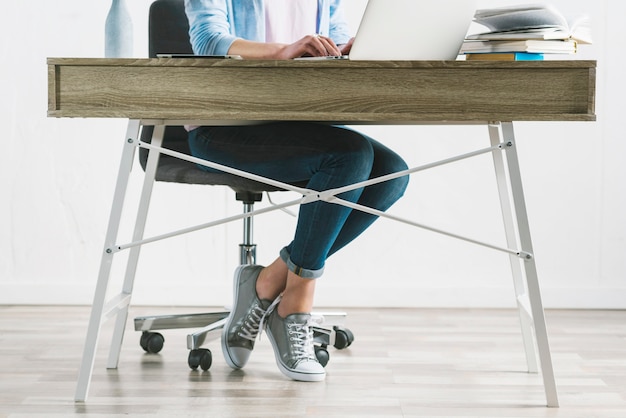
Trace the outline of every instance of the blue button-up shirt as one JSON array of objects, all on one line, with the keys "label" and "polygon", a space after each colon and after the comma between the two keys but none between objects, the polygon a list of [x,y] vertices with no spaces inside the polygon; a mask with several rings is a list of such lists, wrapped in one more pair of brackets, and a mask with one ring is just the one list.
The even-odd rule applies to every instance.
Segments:
[{"label": "blue button-up shirt", "polygon": [[[189,34],[194,53],[200,55],[226,55],[232,43],[238,38],[261,42],[265,42],[265,23],[264,0],[185,0],[185,10],[189,19],[190,29]],[[317,0],[318,6],[317,33],[329,37],[338,45],[347,43],[351,37],[348,26],[343,13],[342,0]]]}]

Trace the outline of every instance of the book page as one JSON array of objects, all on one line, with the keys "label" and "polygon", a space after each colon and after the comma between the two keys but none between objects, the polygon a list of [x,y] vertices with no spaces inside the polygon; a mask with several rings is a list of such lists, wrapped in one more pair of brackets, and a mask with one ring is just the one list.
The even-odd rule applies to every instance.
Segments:
[{"label": "book page", "polygon": [[553,6],[528,6],[526,7],[515,7],[492,9],[486,9],[477,11],[474,20],[478,23],[485,26],[490,30],[494,32],[501,31],[520,30],[534,28],[558,28],[569,33],[569,26],[567,20]]}]

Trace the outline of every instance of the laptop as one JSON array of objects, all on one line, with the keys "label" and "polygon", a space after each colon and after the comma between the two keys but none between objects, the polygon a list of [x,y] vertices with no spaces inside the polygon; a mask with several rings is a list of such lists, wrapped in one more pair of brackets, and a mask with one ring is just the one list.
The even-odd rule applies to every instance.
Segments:
[{"label": "laptop", "polygon": [[476,0],[369,0],[366,7],[349,56],[349,60],[456,60],[476,10]]}]

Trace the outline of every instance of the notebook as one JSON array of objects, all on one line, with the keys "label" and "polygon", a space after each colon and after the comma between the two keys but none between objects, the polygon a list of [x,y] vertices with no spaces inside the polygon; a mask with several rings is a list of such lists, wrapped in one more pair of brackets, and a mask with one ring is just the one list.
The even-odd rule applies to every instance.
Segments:
[{"label": "notebook", "polygon": [[476,8],[476,0],[369,0],[365,10],[349,55],[350,60],[453,60],[457,57],[474,15]]}]

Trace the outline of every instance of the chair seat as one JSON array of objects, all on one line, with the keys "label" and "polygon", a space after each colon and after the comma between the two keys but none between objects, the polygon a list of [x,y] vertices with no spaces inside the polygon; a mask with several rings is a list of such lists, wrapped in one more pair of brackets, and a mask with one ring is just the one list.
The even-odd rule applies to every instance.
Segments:
[{"label": "chair seat", "polygon": [[252,180],[225,173],[215,173],[207,172],[198,168],[194,163],[162,156],[163,161],[160,162],[156,175],[155,181],[205,185],[217,185],[228,186],[236,192],[249,192],[280,191],[282,189]]},{"label": "chair seat", "polygon": [[[238,193],[257,193],[279,191],[283,189],[227,173],[213,173],[202,170],[194,163],[165,155],[160,156],[155,181],[204,185],[217,185],[229,187]],[[181,126],[167,126],[165,132],[164,147],[190,156],[190,151],[187,141],[187,131]],[[150,144],[153,132],[153,126],[144,126],[142,129],[141,140]],[[144,169],[147,161],[148,149],[142,148],[139,154],[140,163]]]}]

